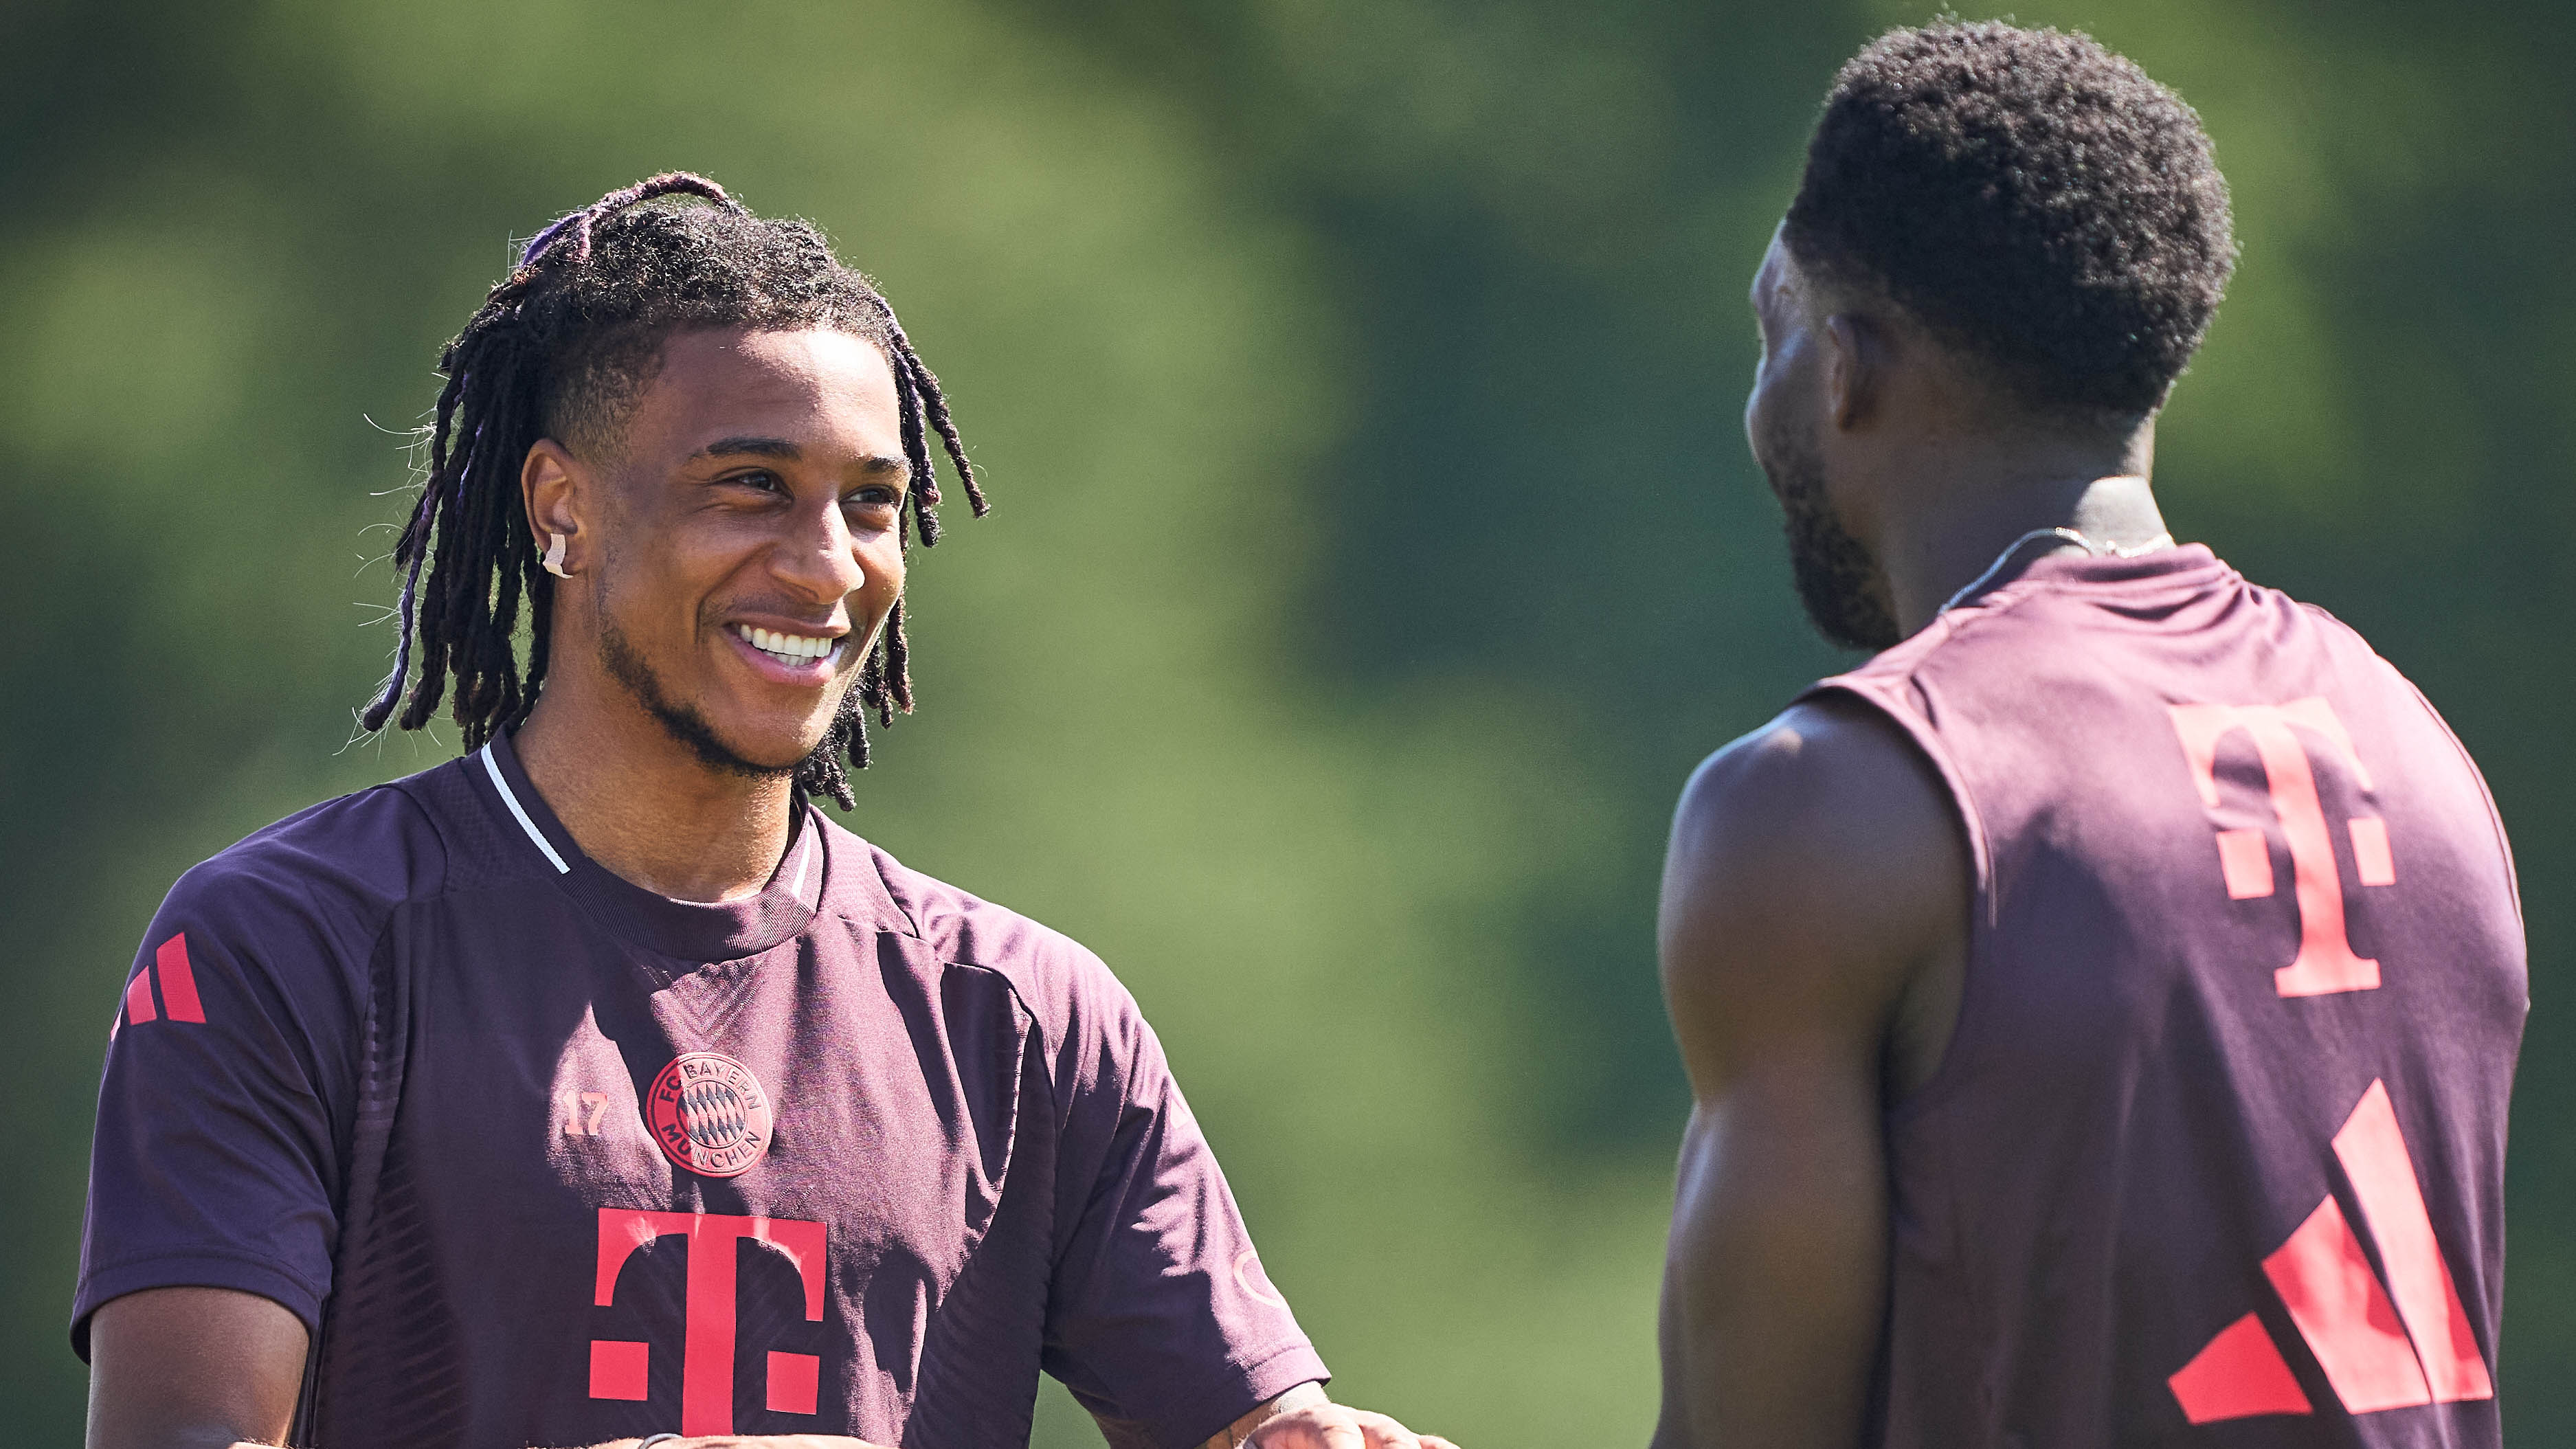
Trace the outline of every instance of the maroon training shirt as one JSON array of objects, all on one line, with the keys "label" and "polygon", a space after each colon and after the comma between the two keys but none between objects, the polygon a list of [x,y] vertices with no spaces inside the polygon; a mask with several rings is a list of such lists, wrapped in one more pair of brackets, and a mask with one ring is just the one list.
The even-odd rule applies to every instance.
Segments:
[{"label": "maroon training shirt", "polygon": [[2197,545],[2130,560],[2053,557],[1820,690],[1859,697],[1908,730],[1943,775],[1965,820],[1976,871],[1965,995],[1956,1032],[1933,1079],[1887,1116],[1895,1240],[1876,1443],[1908,1449],[2085,1449],[2089,1446],[2494,1446],[2500,1442],[2493,1374],[2501,1300],[2503,1166],[2510,1081],[2528,1001],[2524,942],[2507,843],[2477,770],[2430,705],[2346,626],[2238,575]]},{"label": "maroon training shirt", "polygon": [[90,1313],[112,1297],[152,1287],[211,1284],[261,1294],[296,1312],[316,1338],[297,1442],[365,1449],[515,1449],[640,1435],[809,1432],[959,1449],[1026,1443],[1040,1369],[1168,1449],[1197,1444],[1255,1405],[1326,1372],[1262,1270],[1227,1188],[1134,1002],[1094,956],[1061,935],[917,874],[807,809],[776,876],[758,897],[725,905],[681,903],[638,888],[584,857],[501,742],[447,766],[306,810],[188,872],[160,910],[125,992],[106,1065],[72,1338],[85,1357]]}]

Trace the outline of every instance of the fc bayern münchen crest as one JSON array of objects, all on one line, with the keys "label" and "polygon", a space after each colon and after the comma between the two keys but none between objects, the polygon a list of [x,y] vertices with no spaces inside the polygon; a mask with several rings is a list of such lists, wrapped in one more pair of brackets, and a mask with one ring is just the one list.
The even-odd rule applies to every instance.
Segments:
[{"label": "fc bayern m\u00fcnchen crest", "polygon": [[732,1178],[748,1170],[765,1154],[772,1137],[773,1112],[767,1095],[747,1066],[727,1056],[711,1052],[690,1052],[676,1057],[657,1075],[648,1092],[646,1115],[654,1138],[669,1159],[683,1169],[706,1176]]}]

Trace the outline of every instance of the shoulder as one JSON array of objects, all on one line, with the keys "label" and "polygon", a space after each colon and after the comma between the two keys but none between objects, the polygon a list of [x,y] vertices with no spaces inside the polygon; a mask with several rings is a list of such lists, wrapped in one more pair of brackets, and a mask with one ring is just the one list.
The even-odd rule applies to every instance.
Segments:
[{"label": "shoulder", "polygon": [[2356,666],[2403,683],[2410,691],[2414,689],[2412,682],[2353,626],[2321,605],[2298,599],[2276,590],[2253,586],[2279,610],[2303,618],[2316,630],[2319,636],[2347,667]]},{"label": "shoulder", "polygon": [[835,853],[854,852],[873,869],[907,930],[945,967],[985,971],[1004,981],[1049,1038],[1057,1041],[1137,1014],[1132,997],[1098,956],[1071,937],[1022,914],[906,866],[889,853],[828,822],[835,835]]},{"label": "shoulder", "polygon": [[318,804],[259,830],[183,874],[177,891],[211,900],[228,895],[302,898],[319,907],[381,913],[404,901],[434,895],[444,884],[448,851],[429,812],[404,781],[373,787]]},{"label": "shoulder", "polygon": [[1673,842],[1681,863],[1726,867],[1726,875],[1776,887],[1806,880],[1801,892],[1846,890],[1853,878],[1879,872],[1900,875],[1959,840],[1956,810],[1939,773],[1912,736],[1877,707],[1831,691],[1807,698],[1703,761],[1686,784],[1676,813]]},{"label": "shoulder", "polygon": [[164,901],[155,926],[156,939],[185,930],[192,950],[211,949],[246,966],[255,961],[274,972],[321,959],[363,970],[367,951],[401,904],[437,893],[445,880],[446,848],[426,809],[400,785],[384,785],[326,801],[256,832],[184,873]]},{"label": "shoulder", "polygon": [[1867,1020],[1902,993],[1916,966],[1962,929],[1971,880],[1968,849],[1958,810],[1937,770],[1908,733],[1878,709],[1844,694],[1811,696],[1704,761],[1682,792],[1668,852],[1658,939],[1666,989],[1686,1047],[1695,1023],[1718,1022],[1743,1031],[1799,1020]]}]

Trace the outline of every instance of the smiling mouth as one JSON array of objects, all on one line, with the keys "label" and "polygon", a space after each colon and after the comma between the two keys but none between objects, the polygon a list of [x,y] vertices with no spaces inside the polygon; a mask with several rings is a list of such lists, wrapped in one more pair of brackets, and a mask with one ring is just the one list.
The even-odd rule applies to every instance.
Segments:
[{"label": "smiling mouth", "polygon": [[829,638],[797,635],[737,624],[732,631],[746,643],[783,664],[792,667],[804,667],[818,660],[836,656],[841,641]]}]

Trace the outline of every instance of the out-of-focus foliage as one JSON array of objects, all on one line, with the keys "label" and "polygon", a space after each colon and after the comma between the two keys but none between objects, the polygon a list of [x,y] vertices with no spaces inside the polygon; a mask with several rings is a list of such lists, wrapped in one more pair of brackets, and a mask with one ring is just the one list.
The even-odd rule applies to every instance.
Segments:
[{"label": "out-of-focus foliage", "polygon": [[[851,824],[918,865],[1071,930],[1118,966],[1157,1023],[1283,1284],[1353,1397],[1479,1445],[1642,1442],[1654,1405],[1651,1320],[1670,1152],[1686,1109],[1652,983],[1650,915],[1664,811],[1689,764],[1838,662],[1803,630],[1736,419],[1754,348],[1741,297],[1834,64],[1907,7],[1394,0],[972,0],[904,5],[17,1],[0,26],[0,793],[15,1188],[0,1276],[0,1399],[29,1443],[74,1440],[83,1378],[63,1343],[96,1069],[121,973],[157,896],[184,866],[291,808],[444,758],[446,740],[350,744],[350,709],[384,668],[387,531],[437,346],[547,217],[652,170],[704,169],[766,209],[813,216],[882,281],[946,382],[1002,506],[915,569],[923,713],[892,731]],[[2570,25],[2551,7],[2200,0],[2019,5],[2019,19],[2089,27],[2202,106],[2234,185],[2246,257],[2234,295],[2165,423],[2160,482],[2181,531],[2353,621],[2427,688],[2487,767],[2522,855],[2538,998],[2519,1100],[2503,1389],[2515,1443],[2576,1434],[2576,1255],[2576,1082],[2558,992],[2576,924],[2576,773],[2562,757],[2563,641],[2576,610],[2567,382],[2576,297],[2559,240],[2576,210]],[[1056,1395],[1040,1443],[1095,1442]]]}]

